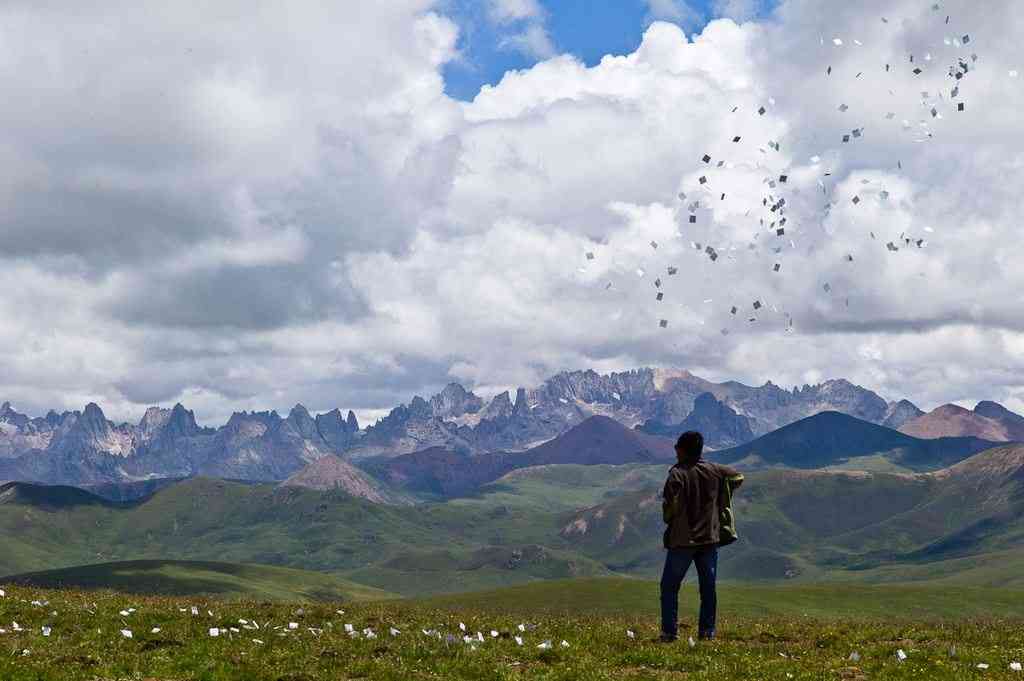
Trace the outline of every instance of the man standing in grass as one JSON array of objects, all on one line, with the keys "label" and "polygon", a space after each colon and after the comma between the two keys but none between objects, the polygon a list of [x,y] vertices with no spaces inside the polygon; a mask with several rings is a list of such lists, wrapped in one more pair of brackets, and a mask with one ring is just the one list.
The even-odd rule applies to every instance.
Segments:
[{"label": "man standing in grass", "polygon": [[734,468],[702,460],[703,436],[697,431],[687,431],[680,436],[675,446],[677,462],[670,470],[663,491],[663,518],[667,526],[663,539],[667,553],[660,585],[661,597],[661,642],[676,641],[678,633],[678,595],[681,584],[691,563],[695,563],[699,581],[700,603],[698,634],[700,639],[714,639],[716,623],[716,580],[718,547],[731,543],[737,539],[730,495],[743,482],[743,476]]}]

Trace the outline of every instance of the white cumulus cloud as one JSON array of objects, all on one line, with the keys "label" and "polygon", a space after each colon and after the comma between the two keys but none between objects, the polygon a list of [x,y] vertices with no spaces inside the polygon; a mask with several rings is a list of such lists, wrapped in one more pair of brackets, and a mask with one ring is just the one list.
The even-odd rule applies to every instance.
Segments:
[{"label": "white cumulus cloud", "polygon": [[[980,14],[966,2],[945,2],[940,13],[917,1],[844,3],[787,0],[763,23],[748,2],[717,3],[713,12],[727,15],[688,39],[685,3],[649,3],[653,20],[636,50],[589,66],[545,43],[543,7],[529,1],[496,3],[492,17],[512,36],[539,29],[531,50],[542,60],[459,104],[444,94],[441,70],[454,56],[459,28],[428,0],[406,0],[342,8],[222,2],[202,10],[147,2],[127,10],[100,2],[47,8],[20,2],[0,9],[6,102],[0,114],[1,342],[6,349],[0,396],[33,413],[98,400],[114,417],[137,418],[147,404],[183,400],[209,423],[239,408],[339,407],[370,415],[455,378],[487,391],[536,381],[557,369],[681,365],[710,378],[797,384],[840,375],[929,409],[943,401],[1000,400],[1024,408],[1024,325],[1018,303],[1024,277],[1015,250],[1024,141],[1018,128],[1024,81],[1012,78],[1024,10],[1012,0],[995,0]],[[784,196],[786,224],[781,228],[769,205]]]}]

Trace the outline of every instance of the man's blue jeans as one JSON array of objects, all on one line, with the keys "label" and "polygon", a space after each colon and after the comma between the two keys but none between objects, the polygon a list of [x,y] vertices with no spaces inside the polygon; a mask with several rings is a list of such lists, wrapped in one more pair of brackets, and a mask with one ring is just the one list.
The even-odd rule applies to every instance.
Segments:
[{"label": "man's blue jeans", "polygon": [[661,595],[661,627],[663,635],[676,638],[678,631],[678,592],[691,563],[695,563],[698,575],[700,596],[700,607],[698,633],[702,637],[713,637],[715,632],[717,603],[716,594],[716,582],[718,547],[713,545],[706,547],[668,549],[660,585]]}]

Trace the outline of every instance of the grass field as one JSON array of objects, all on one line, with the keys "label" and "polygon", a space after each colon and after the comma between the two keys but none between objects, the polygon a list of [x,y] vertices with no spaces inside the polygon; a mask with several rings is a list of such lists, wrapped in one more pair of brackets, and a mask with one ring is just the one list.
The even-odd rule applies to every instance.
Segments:
[{"label": "grass field", "polygon": [[[730,615],[748,618],[813,618],[825,621],[855,618],[888,618],[904,620],[949,620],[961,618],[1006,618],[1024,621],[1024,590],[911,584],[867,586],[862,584],[783,585],[726,583],[718,585],[719,610]],[[647,580],[608,578],[601,579],[554,580],[494,590],[433,597],[416,601],[432,607],[482,609],[521,614],[541,612],[552,615],[569,615],[581,611],[608,616],[655,617],[658,613],[658,583]],[[680,598],[680,611],[695,610],[697,598],[692,579],[687,579]]]},{"label": "grass field", "polygon": [[349,603],[292,603],[122,594],[108,591],[46,590],[8,585],[0,602],[0,679],[11,680],[182,679],[296,681],[319,679],[561,679],[903,679],[1023,678],[1010,664],[1024,661],[1024,595],[999,589],[952,590],[946,587],[726,586],[721,591],[720,640],[689,645],[695,599],[691,588],[683,588],[681,641],[668,645],[656,643],[656,584],[637,580],[593,579],[531,584],[493,592],[423,599]]}]

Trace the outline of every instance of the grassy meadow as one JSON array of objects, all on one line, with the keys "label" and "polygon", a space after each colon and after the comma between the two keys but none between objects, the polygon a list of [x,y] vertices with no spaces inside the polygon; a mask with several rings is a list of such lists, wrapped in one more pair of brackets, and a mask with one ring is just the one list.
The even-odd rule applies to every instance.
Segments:
[{"label": "grassy meadow", "polygon": [[295,681],[321,679],[588,679],[904,679],[1023,678],[1010,664],[1024,661],[1024,594],[1010,590],[883,586],[722,586],[719,641],[688,644],[694,634],[695,594],[691,585],[683,587],[680,642],[657,644],[656,583],[624,579],[587,579],[537,583],[493,591],[425,599],[304,603],[188,596],[141,596],[110,591],[54,590],[5,585],[0,607],[0,678],[13,680],[182,679]]}]

